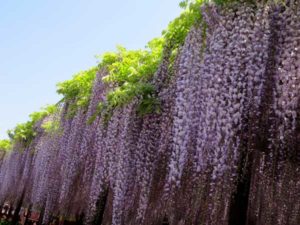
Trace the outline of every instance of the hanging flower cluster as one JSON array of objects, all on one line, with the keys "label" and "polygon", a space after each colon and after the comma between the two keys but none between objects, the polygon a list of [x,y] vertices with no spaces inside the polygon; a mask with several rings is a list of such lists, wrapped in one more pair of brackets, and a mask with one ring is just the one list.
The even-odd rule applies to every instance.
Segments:
[{"label": "hanging flower cluster", "polygon": [[[163,52],[160,38],[149,44],[152,50],[127,52],[122,48],[118,54],[111,53],[106,55],[100,68],[93,68],[84,79],[79,73],[75,80],[60,84],[60,90],[66,97],[55,113],[45,115],[29,125],[30,141],[23,137],[23,132],[19,132],[19,138],[13,144],[11,153],[0,156],[0,203],[8,202],[16,208],[20,206],[39,212],[42,224],[49,224],[56,218],[88,224],[192,224],[243,224],[300,224],[300,118],[300,14],[298,1],[289,1],[285,4],[257,2],[230,3],[225,7],[209,4],[202,7],[197,16],[193,14],[190,19],[196,23],[189,31],[183,43],[171,40],[179,35],[182,41],[184,36],[176,31],[167,33]],[[158,69],[151,78],[148,69]],[[148,76],[132,77],[138,71]],[[141,106],[147,113],[141,115]],[[174,27],[182,20],[170,24]],[[134,67],[130,67],[128,60],[134,63]],[[190,10],[194,12],[197,1]],[[119,68],[127,69],[117,74]],[[87,82],[86,88],[79,88]],[[184,1],[181,5],[185,5],[190,1]]]}]

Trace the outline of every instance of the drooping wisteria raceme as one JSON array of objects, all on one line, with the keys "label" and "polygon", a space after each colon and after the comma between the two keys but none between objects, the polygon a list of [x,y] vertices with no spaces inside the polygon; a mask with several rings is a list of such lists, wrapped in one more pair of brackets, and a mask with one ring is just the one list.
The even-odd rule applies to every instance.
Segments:
[{"label": "drooping wisteria raceme", "polygon": [[[271,14],[273,27],[274,27],[272,40],[274,44],[273,53],[273,64],[269,68],[271,69],[268,88],[268,104],[272,106],[263,114],[267,120],[264,125],[269,124],[266,129],[268,141],[265,146],[266,150],[260,153],[254,163],[256,168],[253,177],[253,182],[251,186],[251,191],[249,209],[250,215],[255,223],[294,224],[299,223],[299,214],[297,211],[299,207],[299,193],[299,66],[299,11],[294,8],[286,8],[281,5],[276,8]],[[265,207],[262,212],[261,207]],[[292,202],[291,198],[295,199]]]},{"label": "drooping wisteria raceme", "polygon": [[60,195],[59,204],[62,208],[61,211],[65,210],[69,210],[69,206],[64,204],[69,202],[70,196],[74,195],[74,192],[76,188],[76,179],[78,175],[78,165],[79,161],[78,159],[80,155],[80,145],[82,140],[82,136],[85,126],[84,122],[86,121],[84,113],[80,110],[73,118],[67,145],[65,153],[66,154],[65,159],[62,163],[61,169],[62,183]]},{"label": "drooping wisteria raceme", "polygon": [[[83,136],[83,139],[80,148],[80,160],[82,161],[84,170],[83,176],[83,180],[84,184],[88,183],[91,184],[93,178],[92,176],[94,168],[95,160],[97,153],[95,147],[95,142],[97,138],[96,136],[99,132],[95,132],[98,128],[99,122],[99,118],[95,119],[90,126],[87,124],[91,117],[96,113],[98,104],[105,100],[105,96],[107,92],[108,85],[103,83],[102,79],[107,73],[106,69],[101,69],[97,74],[94,84],[91,101],[88,109],[86,119],[87,117],[86,125]],[[88,195],[89,191],[87,190],[86,194]]]},{"label": "drooping wisteria raceme", "polygon": [[193,155],[192,151],[194,146],[192,146],[195,139],[195,124],[194,117],[198,118],[195,108],[197,104],[195,96],[197,94],[196,90],[200,67],[203,39],[203,27],[201,26],[191,30],[180,53],[179,66],[177,73],[178,73],[176,90],[175,94],[176,98],[174,113],[173,137],[172,148],[173,150],[170,163],[168,185],[173,186],[171,185],[179,186],[184,167],[186,166],[188,155]]},{"label": "drooping wisteria raceme", "polygon": [[[42,224],[48,224],[56,218],[81,224],[129,225],[144,224],[170,224],[174,225],[207,224],[215,225],[236,224],[253,224],[296,225],[300,224],[300,43],[299,1],[250,3],[245,1],[230,3],[223,6],[208,3],[199,10],[200,18],[190,29],[182,44],[177,46],[174,37],[164,43],[164,49],[155,75],[139,80],[145,85],[140,88],[151,87],[154,91],[143,93],[138,88],[133,90],[135,96],[128,100],[132,90],[128,86],[138,84],[132,77],[119,77],[111,83],[107,82],[110,64],[100,67],[94,79],[88,100],[81,104],[78,99],[65,98],[55,115],[48,115],[33,126],[35,136],[31,142],[15,141],[11,154],[6,154],[0,164],[0,203],[8,202],[16,208],[22,206],[39,212]],[[121,48],[121,53],[108,55],[106,60],[118,65],[125,50]],[[58,128],[47,130],[44,125],[49,123]],[[152,112],[146,103],[152,100]],[[140,114],[141,106],[145,110],[146,114]],[[129,70],[134,74],[136,64]]]}]

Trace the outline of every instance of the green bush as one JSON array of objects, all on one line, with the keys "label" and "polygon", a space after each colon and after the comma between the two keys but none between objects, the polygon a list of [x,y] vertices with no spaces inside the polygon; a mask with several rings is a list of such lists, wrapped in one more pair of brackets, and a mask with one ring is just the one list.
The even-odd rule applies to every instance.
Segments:
[{"label": "green bush", "polygon": [[2,139],[4,140],[0,140],[0,151],[9,151],[11,148],[11,141],[7,139]]},{"label": "green bush", "polygon": [[25,144],[25,145],[29,145],[30,143],[36,135],[35,129],[34,128],[37,122],[52,114],[57,111],[57,106],[55,105],[49,105],[49,106],[42,108],[42,110],[41,111],[30,114],[30,120],[24,123],[19,124],[13,129],[8,131],[8,135],[10,138],[12,143],[17,142],[21,142]]},{"label": "green bush", "polygon": [[0,225],[10,225],[13,224],[9,221],[5,220],[0,220]]}]

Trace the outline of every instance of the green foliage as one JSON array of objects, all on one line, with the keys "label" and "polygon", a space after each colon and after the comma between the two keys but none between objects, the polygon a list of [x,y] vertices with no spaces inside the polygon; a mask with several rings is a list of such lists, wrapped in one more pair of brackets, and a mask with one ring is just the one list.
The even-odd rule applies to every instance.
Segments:
[{"label": "green foliage", "polygon": [[54,105],[49,105],[49,106],[42,108],[42,110],[38,112],[35,112],[29,115],[30,119],[30,120],[24,123],[18,124],[13,130],[9,130],[8,133],[9,136],[13,143],[17,141],[22,142],[25,144],[29,144],[31,141],[36,135],[35,129],[34,129],[37,122],[52,114],[56,113],[57,107]]},{"label": "green foliage", "polygon": [[115,83],[122,86],[125,82],[134,83],[141,81],[147,81],[156,71],[160,61],[162,55],[163,43],[163,39],[157,38],[148,43],[145,50],[128,50],[124,47],[118,46],[117,52],[110,52],[103,54],[102,59],[100,66],[106,66],[109,72],[109,73],[104,79],[104,81],[109,82]]},{"label": "green foliage", "polygon": [[34,136],[36,135],[33,128],[34,124],[33,125],[32,121],[29,121],[24,123],[18,124],[17,125],[13,130],[9,130],[8,133],[9,136],[12,140],[17,141],[21,141],[28,142],[33,139]]},{"label": "green foliage", "polygon": [[41,127],[45,130],[45,132],[49,133],[49,134],[58,132],[60,128],[60,124],[58,120],[52,119],[44,122],[43,123]]},{"label": "green foliage", "polygon": [[137,109],[137,111],[138,115],[143,116],[152,113],[161,113],[160,102],[155,95],[152,94],[145,97],[143,97],[143,99],[140,103]]},{"label": "green foliage", "polygon": [[185,1],[181,1],[179,4],[179,5],[182,9],[186,9],[189,3],[189,0],[183,0]]},{"label": "green foliage", "polygon": [[200,9],[201,5],[206,1],[204,0],[185,0],[179,3],[180,7],[184,9],[184,10],[179,17],[175,18],[172,22],[170,22],[166,30],[163,31],[163,36],[167,44],[171,45],[174,48],[176,48],[183,44],[186,37],[192,26],[196,23],[200,21],[201,21],[202,17],[200,11]]},{"label": "green foliage", "polygon": [[69,114],[72,115],[76,112],[78,108],[85,107],[87,107],[89,103],[93,85],[93,82],[95,79],[98,68],[96,67],[91,68],[91,69],[79,72],[78,74],[74,75],[72,79],[62,82],[57,84],[57,93],[63,95],[63,99],[61,101],[72,103],[69,109]]},{"label": "green foliage", "polygon": [[9,151],[11,148],[11,141],[6,139],[2,139],[4,140],[0,140],[0,151]]},{"label": "green foliage", "polygon": [[12,222],[10,221],[5,220],[1,220],[0,223],[0,225],[12,225]]},{"label": "green foliage", "polygon": [[[116,52],[109,52],[102,55],[101,60],[100,67],[105,67],[109,74],[103,78],[104,82],[112,84],[114,87],[108,94],[105,102],[99,104],[99,110],[108,121],[114,109],[118,107],[122,107],[136,98],[140,100],[140,104],[138,108],[138,111],[140,115],[151,112],[156,111],[157,104],[154,96],[155,94],[155,87],[150,83],[151,79],[157,70],[162,58],[162,54],[164,45],[164,38],[156,38],[149,42],[144,50],[127,50],[126,48],[119,46]],[[151,108],[151,103],[155,101],[152,106]]]},{"label": "green foliage", "polygon": [[[140,103],[137,110],[138,112],[141,116],[146,114],[154,112],[158,106],[155,96],[155,90],[154,86],[149,83],[138,82],[136,83],[128,83],[126,82],[121,86],[108,93],[107,100],[106,110],[109,111],[113,111],[116,107],[120,107],[124,106],[129,103],[135,98],[136,98],[140,99]],[[152,104],[150,103],[155,103],[156,104]]]},{"label": "green foliage", "polygon": [[56,105],[49,105],[47,106],[42,108],[41,111],[37,112],[34,112],[31,114],[29,116],[31,120],[31,121],[36,122],[46,117],[46,116],[54,114],[58,110]]}]

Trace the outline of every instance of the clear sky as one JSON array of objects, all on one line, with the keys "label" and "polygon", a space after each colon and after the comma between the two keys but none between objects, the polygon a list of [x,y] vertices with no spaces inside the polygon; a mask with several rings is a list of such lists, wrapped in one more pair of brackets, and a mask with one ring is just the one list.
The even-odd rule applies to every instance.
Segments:
[{"label": "clear sky", "polygon": [[30,113],[38,110],[43,106],[57,102],[61,98],[56,93],[56,83],[71,78],[73,74],[95,65],[97,61],[94,56],[110,50],[114,50],[117,44],[121,44],[130,49],[143,48],[147,42],[156,36],[160,36],[161,32],[173,18],[179,15],[180,11],[178,5],[180,0],[95,0],[12,0],[8,1],[0,0],[0,100],[1,104],[0,113],[0,139],[7,137],[6,130],[11,129],[18,123],[27,121]]}]

